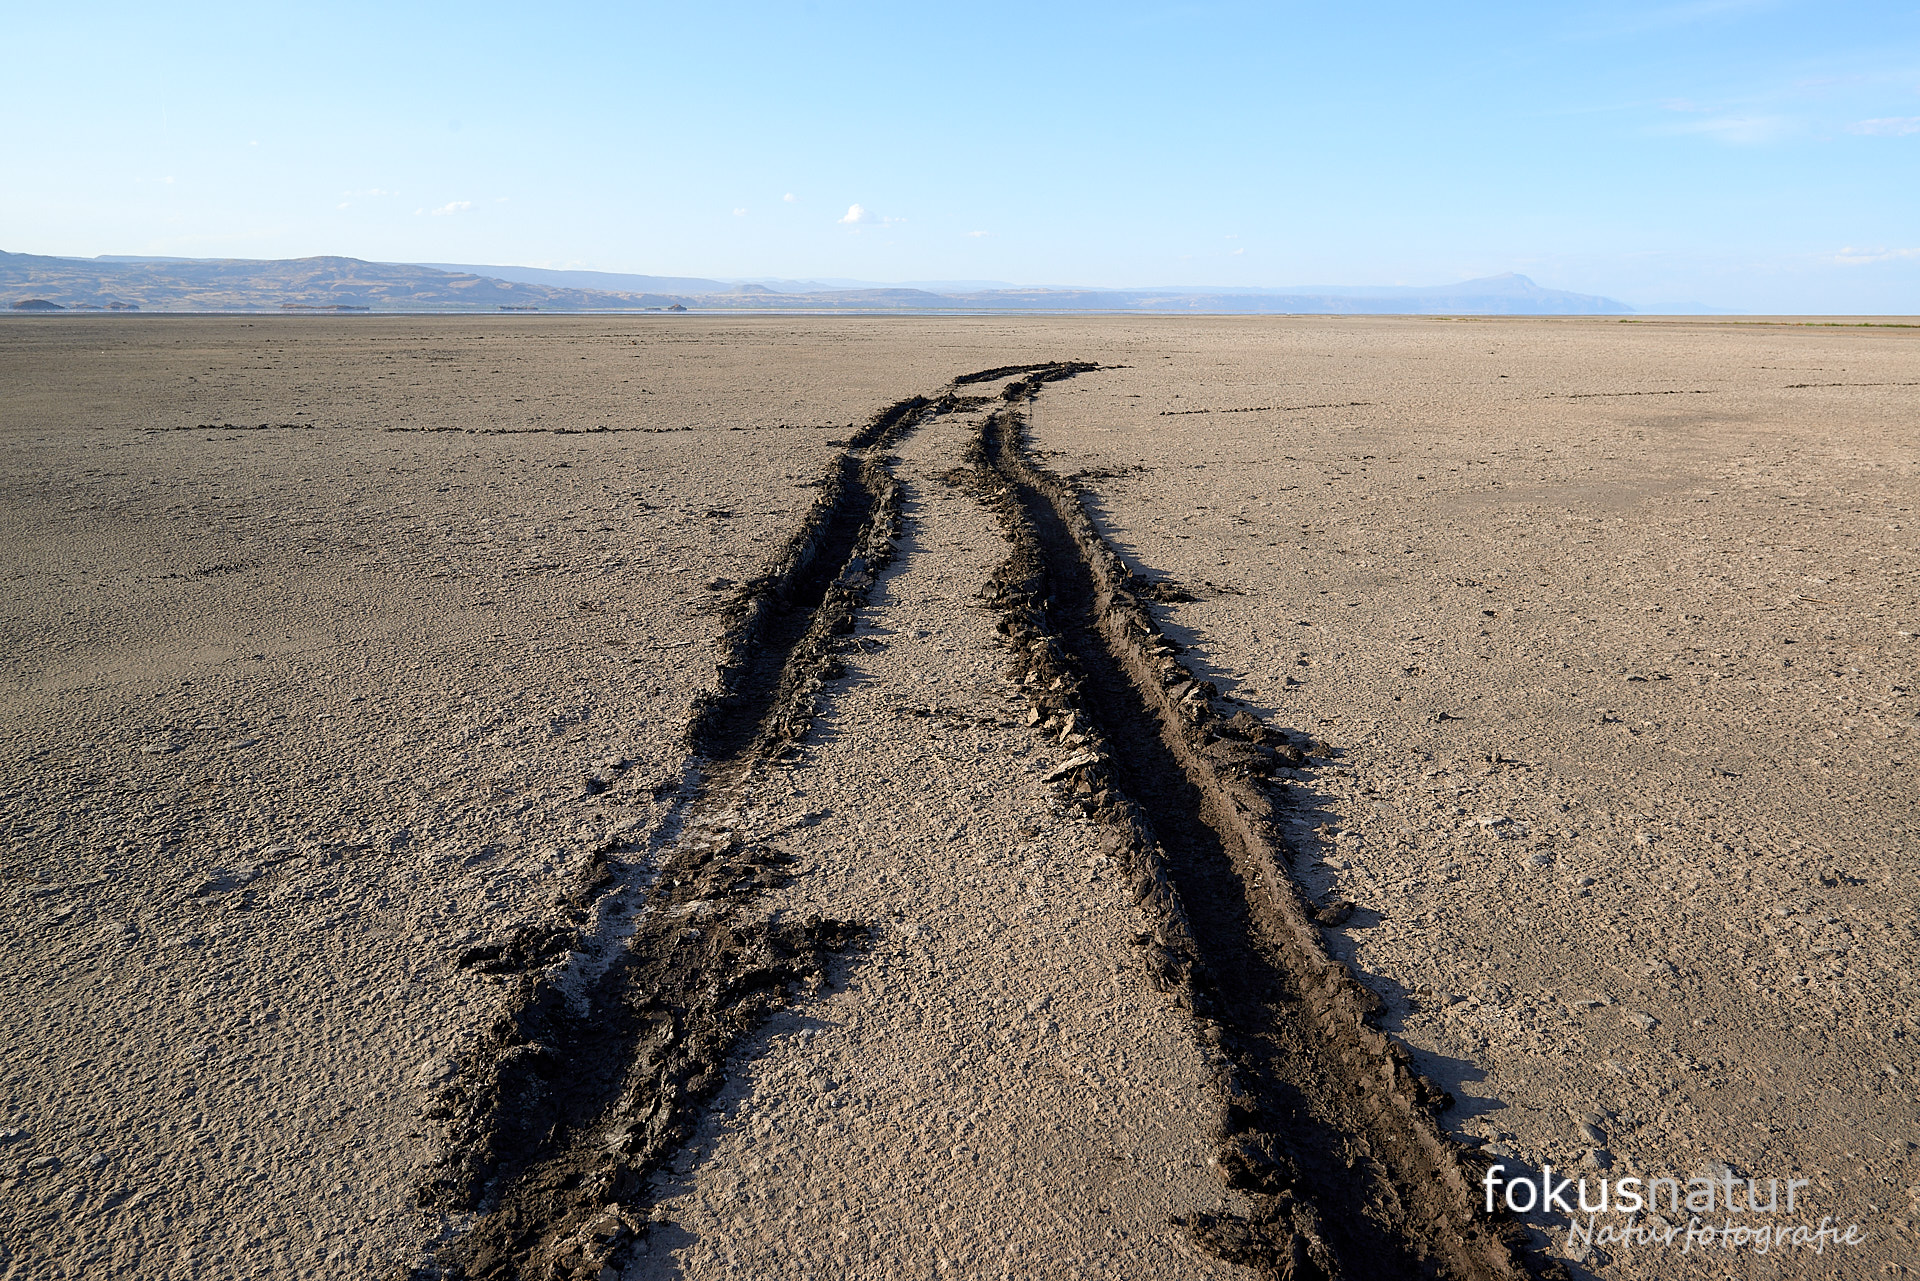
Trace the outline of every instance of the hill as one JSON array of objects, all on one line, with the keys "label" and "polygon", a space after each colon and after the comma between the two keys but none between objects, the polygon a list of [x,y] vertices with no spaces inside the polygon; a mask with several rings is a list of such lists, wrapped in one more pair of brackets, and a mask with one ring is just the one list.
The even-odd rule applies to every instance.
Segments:
[{"label": "hill", "polygon": [[1123,289],[1011,288],[945,292],[909,287],[835,287],[793,281],[784,291],[756,283],[527,268],[375,263],[335,255],[287,260],[204,260],[116,257],[77,259],[0,252],[0,296],[9,302],[41,298],[67,309],[139,309],[145,311],[205,311],[344,310],[479,312],[501,310],[597,311],[663,309],[677,305],[702,310],[1155,312],[1233,314],[1628,314],[1634,309],[1609,298],[1544,288],[1524,276],[1509,274],[1448,285],[1425,287],[1316,287],[1281,290],[1201,288]]},{"label": "hill", "polygon": [[285,260],[115,260],[61,258],[0,252],[0,293],[44,298],[68,307],[135,304],[143,311],[271,311],[286,307],[363,307],[385,311],[492,311],[504,306],[562,310],[636,309],[667,306],[681,299],[676,295],[587,290],[504,280],[405,264],[381,264],[330,256]]},{"label": "hill", "polygon": [[604,292],[692,296],[725,292],[734,287],[722,281],[700,278],[643,275],[586,270],[567,270],[512,266],[428,263],[415,265],[456,274],[466,274],[519,283]]}]

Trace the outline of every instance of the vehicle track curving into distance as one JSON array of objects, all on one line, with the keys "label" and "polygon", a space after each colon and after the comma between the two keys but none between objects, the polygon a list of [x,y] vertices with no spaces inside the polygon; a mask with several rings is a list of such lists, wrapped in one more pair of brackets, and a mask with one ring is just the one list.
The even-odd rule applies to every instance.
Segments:
[{"label": "vehicle track curving into distance", "polygon": [[[696,765],[663,846],[647,858],[609,847],[573,896],[577,928],[524,933],[504,947],[474,950],[464,962],[522,974],[509,1006],[429,1112],[449,1133],[444,1156],[420,1189],[422,1205],[473,1219],[419,1274],[464,1279],[593,1279],[622,1262],[648,1231],[649,1179],[686,1140],[722,1081],[727,1055],[769,1015],[824,988],[830,956],[858,949],[867,931],[858,921],[750,921],[740,908],[786,876],[786,855],[739,832],[730,796],[808,732],[838,647],[879,571],[892,559],[902,515],[887,450],[933,416],[992,406],[957,478],[997,514],[1013,548],[985,591],[1029,702],[1029,723],[1077,746],[1056,779],[1066,798],[1106,825],[1109,852],[1126,871],[1146,927],[1144,954],[1151,979],[1191,1013],[1194,1033],[1224,1065],[1206,1104],[1226,1118],[1213,1163],[1225,1183],[1251,1197],[1253,1214],[1194,1214],[1183,1224],[1197,1244],[1274,1278],[1565,1277],[1564,1266],[1528,1252],[1518,1223],[1479,1212],[1475,1156],[1448,1138],[1434,1117],[1448,1100],[1369,1019],[1380,1002],[1327,952],[1274,821],[1288,794],[1272,773],[1318,746],[1218,706],[1216,691],[1182,664],[1147,603],[1159,593],[1131,572],[1098,532],[1072,486],[1034,463],[1025,445],[1026,409],[1049,383],[1097,370],[1094,364],[1063,362],[983,370],[883,409],[846,442],[802,524],[763,574],[734,594],[719,658],[719,688],[694,706],[689,732]],[[1009,379],[997,402],[963,389]]]}]

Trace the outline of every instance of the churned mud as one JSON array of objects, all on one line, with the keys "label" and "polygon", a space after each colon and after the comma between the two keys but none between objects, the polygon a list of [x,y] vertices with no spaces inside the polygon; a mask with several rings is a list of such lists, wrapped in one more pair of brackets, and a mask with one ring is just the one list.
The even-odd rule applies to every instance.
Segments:
[{"label": "churned mud", "polygon": [[996,511],[1014,547],[982,593],[998,613],[1031,729],[1069,745],[1073,754],[1045,776],[1067,801],[1110,831],[1105,844],[1145,915],[1145,972],[1186,1011],[1211,1064],[1217,1146],[1206,1162],[1239,1199],[1170,1219],[1219,1259],[1277,1277],[1565,1275],[1557,1263],[1527,1268],[1519,1225],[1474,1209],[1473,1167],[1432,1118],[1449,1101],[1369,1019],[1381,1005],[1321,944],[1319,926],[1288,873],[1275,815],[1288,801],[1275,769],[1308,762],[1289,736],[1216,702],[1219,692],[1181,664],[1122,563],[1095,531],[1072,489],[1026,458],[1021,410],[1050,383],[1098,370],[1097,364],[1061,363],[963,374],[952,389],[1013,378],[983,413],[979,397],[910,398],[882,411],[848,442],[799,532],[730,605],[717,693],[701,698],[690,725],[706,776],[686,808],[687,833],[656,858],[632,897],[596,903],[598,938],[583,934],[563,964],[533,981],[429,1114],[453,1123],[451,1170],[426,1190],[430,1202],[481,1216],[435,1263],[455,1277],[598,1277],[649,1250],[649,1179],[686,1141],[723,1080],[727,1055],[788,999],[825,986],[828,956],[865,938],[867,926],[833,919],[740,921],[739,908],[779,883],[788,856],[741,834],[740,790],[805,737],[858,609],[899,546],[901,489],[886,451],[930,417],[976,411],[967,487]]}]

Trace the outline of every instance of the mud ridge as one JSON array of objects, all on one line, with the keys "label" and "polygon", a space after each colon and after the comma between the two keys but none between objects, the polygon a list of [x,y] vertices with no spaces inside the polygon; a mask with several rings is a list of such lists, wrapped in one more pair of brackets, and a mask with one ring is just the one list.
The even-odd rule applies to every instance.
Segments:
[{"label": "mud ridge", "polygon": [[649,1177],[689,1138],[706,1104],[722,1084],[725,1058],[769,1013],[823,989],[832,955],[861,946],[865,927],[826,919],[747,921],[739,910],[760,892],[784,882],[788,855],[752,836],[750,819],[729,801],[758,765],[806,732],[820,685],[838,672],[834,651],[895,546],[901,500],[884,450],[925,418],[959,404],[949,396],[938,402],[915,396],[885,408],[850,438],[801,525],[762,573],[731,600],[716,692],[695,702],[688,734],[705,773],[674,813],[652,857],[620,861],[610,847],[567,901],[585,925],[529,927],[504,944],[469,951],[460,961],[496,972],[547,966],[526,978],[454,1082],[439,1093],[426,1113],[448,1134],[441,1158],[419,1190],[420,1201],[456,1230],[465,1215],[478,1216],[415,1274],[451,1278],[598,1278],[646,1234]]},{"label": "mud ridge", "polygon": [[1414,1070],[1406,1050],[1368,1023],[1381,1003],[1326,951],[1311,908],[1286,870],[1287,850],[1274,819],[1288,797],[1277,773],[1323,747],[1276,732],[1247,713],[1219,710],[1217,688],[1194,677],[1143,601],[1151,595],[1101,537],[1071,486],[1029,461],[1021,408],[1045,383],[1089,368],[1056,365],[1010,384],[971,452],[975,485],[1014,537],[1014,552],[987,590],[1028,695],[1030,723],[1060,740],[1071,753],[1051,777],[1073,803],[1110,825],[1109,856],[1117,859],[1152,930],[1138,940],[1153,980],[1193,1010],[1200,1042],[1214,1050],[1225,1121],[1213,1165],[1225,1184],[1250,1196],[1255,1212],[1197,1214],[1184,1224],[1193,1239],[1219,1256],[1275,1277],[1565,1277],[1564,1265],[1528,1254],[1519,1224],[1479,1212],[1475,1158],[1445,1135],[1435,1117],[1451,1100]]},{"label": "mud ridge", "polygon": [[811,716],[811,701],[834,636],[850,630],[854,610],[891,557],[899,518],[899,490],[880,452],[941,405],[918,396],[889,405],[849,438],[800,525],[766,571],[739,589],[725,607],[726,630],[717,659],[717,690],[696,703],[687,733],[694,751],[713,760],[726,760],[755,748],[797,737]]},{"label": "mud ridge", "polygon": [[953,386],[958,387],[999,380],[1020,374],[1026,374],[1054,367],[1052,363],[1017,365],[996,367],[958,376],[952,382]]},{"label": "mud ridge", "polygon": [[450,1125],[450,1157],[422,1191],[426,1200],[444,1211],[477,1213],[472,1229],[441,1251],[428,1275],[463,1278],[598,1278],[603,1267],[646,1233],[646,1179],[689,1138],[706,1103],[720,1087],[725,1056],[771,1012],[825,988],[831,956],[860,946],[865,930],[845,922],[815,918],[767,922],[740,921],[739,906],[785,879],[788,855],[744,833],[729,814],[693,820],[663,858],[643,905],[599,944],[601,966],[578,954],[556,971],[523,980],[517,998],[484,1037],[467,1074],[439,1096],[426,1115]]}]

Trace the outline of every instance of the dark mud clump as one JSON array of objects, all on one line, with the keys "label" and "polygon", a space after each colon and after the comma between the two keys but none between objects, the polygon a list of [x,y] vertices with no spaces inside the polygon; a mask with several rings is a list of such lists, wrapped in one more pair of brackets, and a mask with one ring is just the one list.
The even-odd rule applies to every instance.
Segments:
[{"label": "dark mud clump", "polygon": [[860,945],[864,928],[836,920],[745,921],[739,906],[784,878],[785,855],[769,847],[745,845],[729,830],[704,830],[687,840],[663,866],[654,893],[603,975],[588,984],[570,984],[566,973],[526,980],[521,997],[488,1033],[474,1058],[489,1069],[464,1076],[437,1098],[428,1115],[449,1125],[453,1154],[422,1191],[429,1204],[481,1212],[473,1231],[439,1254],[440,1275],[461,1278],[593,1278],[644,1234],[645,1181],[688,1139],[722,1080],[726,1056],[771,1013],[826,987],[830,958]]},{"label": "dark mud clump", "polygon": [[995,381],[1015,375],[1046,369],[1053,366],[1044,364],[1036,364],[1001,366],[962,375],[952,380],[955,387]]}]

